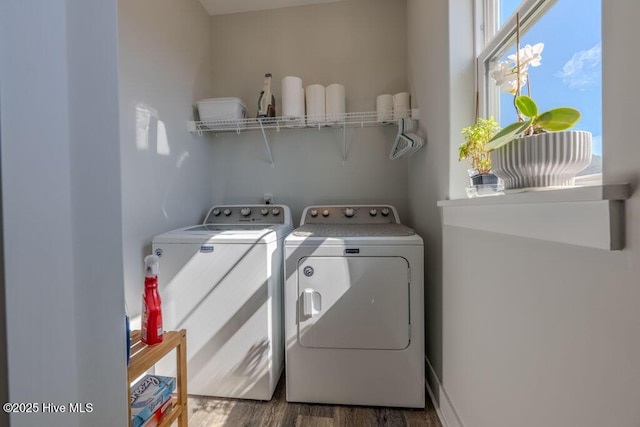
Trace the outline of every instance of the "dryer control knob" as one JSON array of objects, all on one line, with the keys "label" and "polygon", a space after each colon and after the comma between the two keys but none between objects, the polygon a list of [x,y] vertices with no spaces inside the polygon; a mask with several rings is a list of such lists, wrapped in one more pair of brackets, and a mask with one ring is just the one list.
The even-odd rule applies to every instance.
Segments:
[{"label": "dryer control knob", "polygon": [[221,210],[218,208],[214,208],[212,212],[214,216],[219,216],[221,214]]},{"label": "dryer control knob", "polygon": [[260,212],[264,216],[268,215],[269,211],[268,208],[262,208]]},{"label": "dryer control knob", "polygon": [[322,211],[322,216],[327,217],[328,217],[330,213],[328,209],[327,211],[326,209]]},{"label": "dryer control knob", "polygon": [[377,209],[373,208],[369,210],[369,212],[371,216],[376,216],[377,214]]},{"label": "dryer control knob", "polygon": [[390,212],[391,211],[387,208],[383,208],[381,211],[381,214],[384,216],[388,216]]},{"label": "dryer control knob", "polygon": [[278,216],[280,213],[280,209],[278,208],[274,208],[272,209],[272,213],[274,216]]},{"label": "dryer control knob", "polygon": [[355,213],[353,208],[346,208],[345,211],[345,216],[350,218],[354,216]]},{"label": "dryer control knob", "polygon": [[223,212],[225,216],[227,216],[231,215],[231,210],[229,209],[225,209]]},{"label": "dryer control knob", "polygon": [[314,218],[318,216],[318,211],[316,209],[312,209],[310,212],[311,217],[315,217]]},{"label": "dryer control knob", "polygon": [[251,209],[247,207],[245,207],[241,209],[241,215],[247,217],[245,216],[249,216],[251,213]]}]

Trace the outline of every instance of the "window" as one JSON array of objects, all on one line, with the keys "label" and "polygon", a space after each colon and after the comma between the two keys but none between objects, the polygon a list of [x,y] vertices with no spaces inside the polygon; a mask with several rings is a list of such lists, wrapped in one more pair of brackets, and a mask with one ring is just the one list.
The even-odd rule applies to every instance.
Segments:
[{"label": "window", "polygon": [[476,0],[483,10],[482,40],[478,55],[478,88],[480,103],[480,114],[487,117],[493,115],[500,124],[504,125],[516,121],[516,112],[513,103],[513,95],[501,92],[490,75],[495,65],[516,51],[516,12],[520,13],[520,46],[543,43],[541,66],[529,68],[529,80],[532,98],[536,101],[541,111],[560,106],[569,106],[579,109],[583,116],[574,128],[591,132],[593,136],[593,152],[592,163],[581,175],[602,173],[602,84],[601,61],[601,0]]}]

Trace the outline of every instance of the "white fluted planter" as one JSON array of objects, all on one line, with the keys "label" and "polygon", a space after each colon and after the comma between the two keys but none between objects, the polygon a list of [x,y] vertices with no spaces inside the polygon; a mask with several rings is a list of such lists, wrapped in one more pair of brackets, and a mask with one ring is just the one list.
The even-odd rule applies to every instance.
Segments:
[{"label": "white fluted planter", "polygon": [[582,131],[563,131],[559,132],[546,133],[519,138],[491,152],[492,172],[503,180],[505,189],[512,189],[534,187],[563,186],[570,187],[574,186],[574,177],[590,164],[592,155],[592,136],[590,132]]}]

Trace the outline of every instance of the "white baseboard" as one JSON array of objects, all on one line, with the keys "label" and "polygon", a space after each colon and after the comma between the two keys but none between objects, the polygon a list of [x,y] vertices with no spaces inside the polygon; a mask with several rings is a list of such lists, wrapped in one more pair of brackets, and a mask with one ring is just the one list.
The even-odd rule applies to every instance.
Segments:
[{"label": "white baseboard", "polygon": [[[427,370],[427,381],[425,382],[427,391],[436,410],[436,412],[443,426],[444,427],[465,427],[459,416],[450,398],[427,357],[425,355],[425,359]],[[436,394],[432,389],[430,384],[437,384],[438,389]]]}]

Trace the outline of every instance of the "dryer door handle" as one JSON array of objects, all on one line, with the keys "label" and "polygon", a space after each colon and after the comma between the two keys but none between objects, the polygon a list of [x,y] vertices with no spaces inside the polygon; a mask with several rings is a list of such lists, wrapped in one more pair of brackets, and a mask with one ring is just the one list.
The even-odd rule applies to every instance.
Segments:
[{"label": "dryer door handle", "polygon": [[320,293],[312,289],[305,289],[302,294],[302,298],[303,302],[302,304],[303,308],[303,315],[308,318],[313,316],[319,314],[321,310],[321,297]]}]

